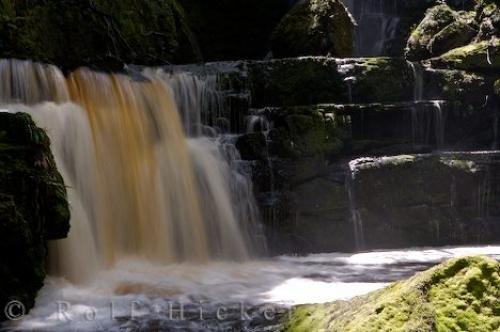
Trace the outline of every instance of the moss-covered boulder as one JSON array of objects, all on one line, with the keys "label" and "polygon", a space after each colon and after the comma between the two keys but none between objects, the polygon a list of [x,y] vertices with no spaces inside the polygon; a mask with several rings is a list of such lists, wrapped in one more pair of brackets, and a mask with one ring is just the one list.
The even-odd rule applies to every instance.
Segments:
[{"label": "moss-covered boulder", "polygon": [[427,47],[431,55],[439,55],[444,53],[449,50],[466,45],[472,40],[477,33],[476,27],[474,23],[474,12],[466,13],[444,28],[432,37]]},{"label": "moss-covered boulder", "polygon": [[[63,180],[57,169],[49,147],[50,142],[44,131],[36,126],[29,115],[21,113],[15,114],[0,112],[0,262],[0,308],[12,300],[19,300],[28,309],[32,307],[37,293],[43,284],[47,251],[47,240],[65,238],[69,230],[69,219],[70,215]],[[2,309],[0,319],[5,319]]]},{"label": "moss-covered boulder", "polygon": [[[457,23],[457,13],[444,3],[428,9],[424,18],[411,34],[408,40],[405,55],[410,60],[419,60],[429,58],[432,54],[429,46],[432,41],[437,51],[443,49],[445,42],[454,45],[464,37],[460,35],[460,31],[465,29],[467,23],[461,24]],[[451,37],[458,40],[446,40]],[[438,35],[435,40],[435,35]]]},{"label": "moss-covered boulder", "polygon": [[193,62],[201,59],[201,55],[195,39],[185,19],[185,12],[176,0],[139,1],[135,0],[106,1],[98,0],[51,0],[37,1],[25,0],[21,1],[3,0],[0,4],[0,57],[28,58],[56,64],[67,69],[84,65],[112,70],[121,69],[124,63],[154,64],[164,64],[168,62]]},{"label": "moss-covered boulder", "polygon": [[274,56],[279,58],[309,55],[329,55],[337,57],[348,57],[352,55],[353,49],[353,37],[354,25],[353,20],[342,1],[338,0],[306,0],[293,7],[287,15],[283,18],[274,31],[271,38],[271,48]]},{"label": "moss-covered boulder", "polygon": [[431,59],[431,63],[433,67],[452,68],[470,71],[500,71],[500,39],[494,38],[489,41],[486,41],[470,44],[466,46],[454,49],[444,54],[438,58]]},{"label": "moss-covered boulder", "polygon": [[348,302],[336,302],[328,304],[299,306],[295,308],[286,322],[284,330],[293,332],[306,331],[354,332],[407,331],[431,332],[438,331],[498,331],[500,327],[500,264],[495,260],[487,257],[473,256],[450,260],[429,270],[418,274],[408,280],[395,283],[384,289],[354,299]]}]

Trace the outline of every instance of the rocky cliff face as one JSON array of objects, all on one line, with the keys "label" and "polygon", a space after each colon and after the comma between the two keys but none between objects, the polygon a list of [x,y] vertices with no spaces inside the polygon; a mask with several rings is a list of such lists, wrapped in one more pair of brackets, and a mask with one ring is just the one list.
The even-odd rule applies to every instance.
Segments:
[{"label": "rocky cliff face", "polygon": [[[29,115],[21,113],[15,114],[0,112],[0,262],[0,306],[4,307],[11,300],[21,301],[27,310],[33,306],[36,294],[42,286],[46,271],[47,241],[66,237],[69,230],[69,209],[66,197],[66,190],[61,176],[58,172],[49,147],[50,142],[44,131],[35,125]],[[0,320],[5,319],[3,309]]]}]

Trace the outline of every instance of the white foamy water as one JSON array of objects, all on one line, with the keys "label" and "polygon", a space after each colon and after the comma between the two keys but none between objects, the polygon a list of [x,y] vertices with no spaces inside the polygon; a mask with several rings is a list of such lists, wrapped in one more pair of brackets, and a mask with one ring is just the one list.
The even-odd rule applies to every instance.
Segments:
[{"label": "white foamy water", "polygon": [[[93,281],[85,286],[76,286],[62,279],[48,278],[45,286],[39,294],[35,308],[23,319],[8,326],[9,329],[55,331],[138,330],[149,328],[191,330],[212,330],[224,327],[229,328],[250,329],[254,321],[258,326],[272,330],[278,326],[275,317],[268,319],[258,316],[262,307],[274,313],[282,312],[293,305],[305,303],[323,303],[341,299],[345,300],[383,287],[392,281],[401,280],[442,261],[453,257],[475,254],[489,255],[500,260],[500,246],[479,247],[431,248],[371,252],[352,254],[331,253],[310,255],[303,257],[283,256],[272,259],[240,263],[218,262],[203,264],[180,264],[161,266],[151,264],[139,259],[122,260],[112,269],[100,272]],[[222,313],[221,319],[217,318],[217,312]]]}]

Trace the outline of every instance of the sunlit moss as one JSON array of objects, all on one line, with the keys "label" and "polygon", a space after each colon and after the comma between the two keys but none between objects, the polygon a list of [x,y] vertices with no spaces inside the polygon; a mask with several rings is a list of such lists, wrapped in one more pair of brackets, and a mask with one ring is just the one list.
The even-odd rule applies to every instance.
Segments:
[{"label": "sunlit moss", "polygon": [[416,332],[447,331],[497,331],[500,327],[500,264],[495,260],[484,257],[465,257],[451,260],[427,271],[420,273],[406,281],[395,283],[386,288],[348,302],[337,302],[329,304],[300,306],[295,309],[284,327],[288,331],[320,331],[345,332],[412,331]]}]

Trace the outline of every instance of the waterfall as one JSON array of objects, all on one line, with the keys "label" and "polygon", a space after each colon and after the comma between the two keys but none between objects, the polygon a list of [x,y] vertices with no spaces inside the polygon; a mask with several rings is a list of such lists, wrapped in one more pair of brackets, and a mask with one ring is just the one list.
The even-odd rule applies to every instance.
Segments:
[{"label": "waterfall", "polygon": [[183,125],[188,136],[199,136],[205,134],[213,134],[212,128],[217,126],[220,120],[223,116],[224,101],[222,96],[218,89],[217,75],[213,74],[207,74],[202,77],[188,72],[168,72],[161,69],[145,68],[142,73],[148,78],[159,80],[171,88],[177,105],[183,121]]},{"label": "waterfall", "polygon": [[432,102],[434,106],[434,115],[435,137],[437,150],[443,147],[445,142],[445,120],[446,120],[444,112],[442,107],[443,101],[436,100],[432,101]]},{"label": "waterfall", "polygon": [[358,209],[354,191],[355,190],[354,185],[355,180],[356,164],[358,160],[354,160],[349,163],[349,174],[347,174],[346,185],[346,189],[348,196],[349,203],[349,207],[355,242],[355,246],[356,250],[362,250],[364,247],[364,233],[363,220],[360,212]]},{"label": "waterfall", "polygon": [[394,0],[345,0],[347,6],[354,17],[357,23],[355,43],[355,56],[361,57],[372,56],[382,56],[388,54],[388,49],[395,40],[400,26],[401,18],[397,15],[398,11],[398,1]]},{"label": "waterfall", "polygon": [[[28,111],[38,124],[47,129],[57,164],[68,186],[68,193],[72,216],[69,239],[54,242],[49,261],[57,268],[55,272],[73,281],[80,281],[93,267],[97,269],[112,265],[122,258],[131,256],[163,264],[184,261],[200,262],[221,258],[241,260],[249,256],[252,236],[247,234],[258,221],[253,194],[247,178],[235,167],[237,156],[234,152],[231,161],[221,150],[221,145],[193,133],[193,138],[186,137],[182,121],[176,103],[183,112],[202,112],[204,99],[199,94],[209,83],[193,80],[193,85],[183,84],[194,94],[179,101],[181,88],[158,78],[136,81],[125,75],[97,73],[86,69],[79,69],[65,78],[56,67],[15,60],[1,60],[0,65],[0,103],[12,111]],[[185,82],[181,76],[177,82]]]}]

